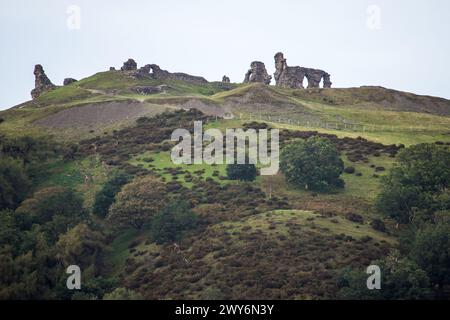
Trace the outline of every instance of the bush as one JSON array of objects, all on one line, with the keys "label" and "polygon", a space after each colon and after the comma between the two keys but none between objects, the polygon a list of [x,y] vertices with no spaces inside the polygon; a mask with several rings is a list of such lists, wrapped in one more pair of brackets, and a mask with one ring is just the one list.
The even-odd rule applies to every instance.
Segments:
[{"label": "bush", "polygon": [[344,171],[345,173],[350,174],[356,173],[355,172],[355,168],[351,166],[350,167],[346,167]]},{"label": "bush", "polygon": [[228,179],[232,180],[251,181],[255,180],[257,172],[256,167],[254,164],[228,164],[226,168],[226,171]]},{"label": "bush", "polygon": [[385,232],[386,230],[386,229],[385,225],[383,221],[379,219],[374,219],[370,224],[373,229],[381,232]]},{"label": "bush", "polygon": [[198,222],[198,217],[190,208],[186,201],[177,201],[172,203],[171,203],[158,213],[151,221],[151,228],[153,240],[159,244],[176,241],[182,238],[185,232],[196,227]]},{"label": "bush", "polygon": [[299,187],[316,191],[321,191],[326,190],[332,187],[343,187],[344,183],[340,176],[344,170],[344,164],[340,157],[339,153],[335,146],[328,139],[317,137],[312,137],[307,140],[298,140],[291,143],[284,147],[281,153],[280,169],[286,177],[287,181]]},{"label": "bush", "polygon": [[349,213],[346,215],[346,219],[353,222],[357,223],[362,224],[364,223],[364,219],[361,215],[354,213]]}]

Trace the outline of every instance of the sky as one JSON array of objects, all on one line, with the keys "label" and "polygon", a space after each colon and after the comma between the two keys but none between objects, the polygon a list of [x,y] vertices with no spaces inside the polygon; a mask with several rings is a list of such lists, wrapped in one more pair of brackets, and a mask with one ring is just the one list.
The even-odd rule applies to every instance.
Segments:
[{"label": "sky", "polygon": [[450,18],[450,0],[308,0],[231,0],[223,1],[199,0],[131,0],[125,1],[103,0],[0,0],[0,109],[5,109],[31,99],[30,92],[34,85],[33,67],[41,63],[52,82],[60,86],[66,77],[80,79],[108,69],[112,66],[119,68],[127,58],[134,58],[139,66],[152,63],[172,72],[183,72],[202,76],[211,81],[219,80],[227,74],[233,82],[242,82],[251,62],[257,60],[264,62],[270,74],[274,72],[274,54],[282,50],[289,65],[322,69],[330,73],[333,87],[358,87],[364,85],[374,85],[422,94],[450,98],[450,87],[448,78],[450,74]]}]

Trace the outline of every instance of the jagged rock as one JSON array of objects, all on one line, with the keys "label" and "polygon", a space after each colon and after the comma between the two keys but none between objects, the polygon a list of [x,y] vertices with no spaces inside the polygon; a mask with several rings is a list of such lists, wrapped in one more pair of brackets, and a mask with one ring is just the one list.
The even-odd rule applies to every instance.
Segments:
[{"label": "jagged rock", "polygon": [[230,83],[230,78],[228,76],[224,75],[222,79],[222,82],[225,83]]},{"label": "jagged rock", "polygon": [[284,57],[283,53],[279,52],[274,56],[275,62],[275,66],[276,70],[274,74],[275,81],[277,86],[283,87],[294,88],[304,88],[303,83],[305,76],[308,81],[308,88],[318,88],[322,79],[323,79],[323,88],[330,88],[332,84],[330,78],[330,74],[322,70],[302,67],[298,66],[291,67],[287,65],[286,59]]},{"label": "jagged rock", "polygon": [[31,95],[33,99],[35,99],[41,95],[43,93],[53,89],[57,87],[49,80],[49,79],[46,75],[43,68],[40,64],[36,64],[34,69],[35,81],[35,88],[31,91]]},{"label": "jagged rock", "polygon": [[130,89],[135,92],[144,95],[148,95],[162,92],[168,87],[165,85],[161,85],[157,86],[137,86]]},{"label": "jagged rock", "polygon": [[116,71],[115,67],[111,67],[110,66],[109,71]]},{"label": "jagged rock", "polygon": [[332,84],[330,77],[330,74],[327,73],[323,75],[323,87],[326,88],[331,88]]},{"label": "jagged rock", "polygon": [[136,70],[137,68],[137,64],[134,60],[130,58],[125,62],[121,68],[122,71],[129,71]]},{"label": "jagged rock", "polygon": [[253,82],[258,82],[266,84],[270,84],[272,77],[268,74],[266,69],[264,63],[263,63],[259,61],[255,61],[251,63],[251,69],[249,69],[245,76],[244,83]]},{"label": "jagged rock", "polygon": [[65,86],[70,84],[74,82],[77,82],[77,80],[73,78],[65,78],[63,82],[64,87]]},{"label": "jagged rock", "polygon": [[184,73],[176,72],[178,73],[172,73],[166,70],[161,69],[158,65],[154,64],[150,64],[152,65],[147,65],[150,67],[151,71],[150,76],[155,79],[159,79],[163,80],[168,79],[172,79],[191,82],[207,83],[208,82],[205,78],[197,76],[195,76]]},{"label": "jagged rock", "polygon": [[136,79],[140,79],[149,78],[150,77],[151,65],[148,64],[138,69],[133,73],[133,77],[138,78]]}]

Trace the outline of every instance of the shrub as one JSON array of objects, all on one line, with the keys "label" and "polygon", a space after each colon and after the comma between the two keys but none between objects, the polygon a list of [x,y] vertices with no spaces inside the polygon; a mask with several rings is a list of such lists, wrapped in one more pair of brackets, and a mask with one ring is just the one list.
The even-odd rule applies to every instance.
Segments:
[{"label": "shrub", "polygon": [[254,164],[228,164],[226,168],[226,171],[228,179],[232,180],[251,181],[255,180],[257,172],[256,167]]},{"label": "shrub", "polygon": [[344,172],[348,174],[352,174],[355,173],[355,168],[351,166],[350,167],[346,167],[344,170]]},{"label": "shrub", "polygon": [[357,222],[355,223],[363,224],[364,222],[364,220],[362,216],[358,214],[353,213],[349,213],[346,215],[346,219],[350,220],[348,221]]},{"label": "shrub", "polygon": [[379,219],[374,219],[370,224],[373,229],[381,232],[385,232],[386,230],[386,229],[385,225],[383,221]]}]

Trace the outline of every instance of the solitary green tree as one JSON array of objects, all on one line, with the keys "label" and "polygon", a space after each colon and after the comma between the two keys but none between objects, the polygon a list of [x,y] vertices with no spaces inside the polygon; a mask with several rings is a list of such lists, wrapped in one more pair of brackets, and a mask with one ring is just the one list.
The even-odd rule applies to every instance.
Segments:
[{"label": "solitary green tree", "polygon": [[307,140],[297,140],[289,144],[282,149],[280,163],[280,168],[286,177],[287,181],[299,187],[311,190],[315,190],[319,191],[328,189],[331,187],[344,187],[344,182],[340,177],[344,169],[344,164],[340,157],[339,153],[335,146],[327,139],[318,137],[312,137]]}]

